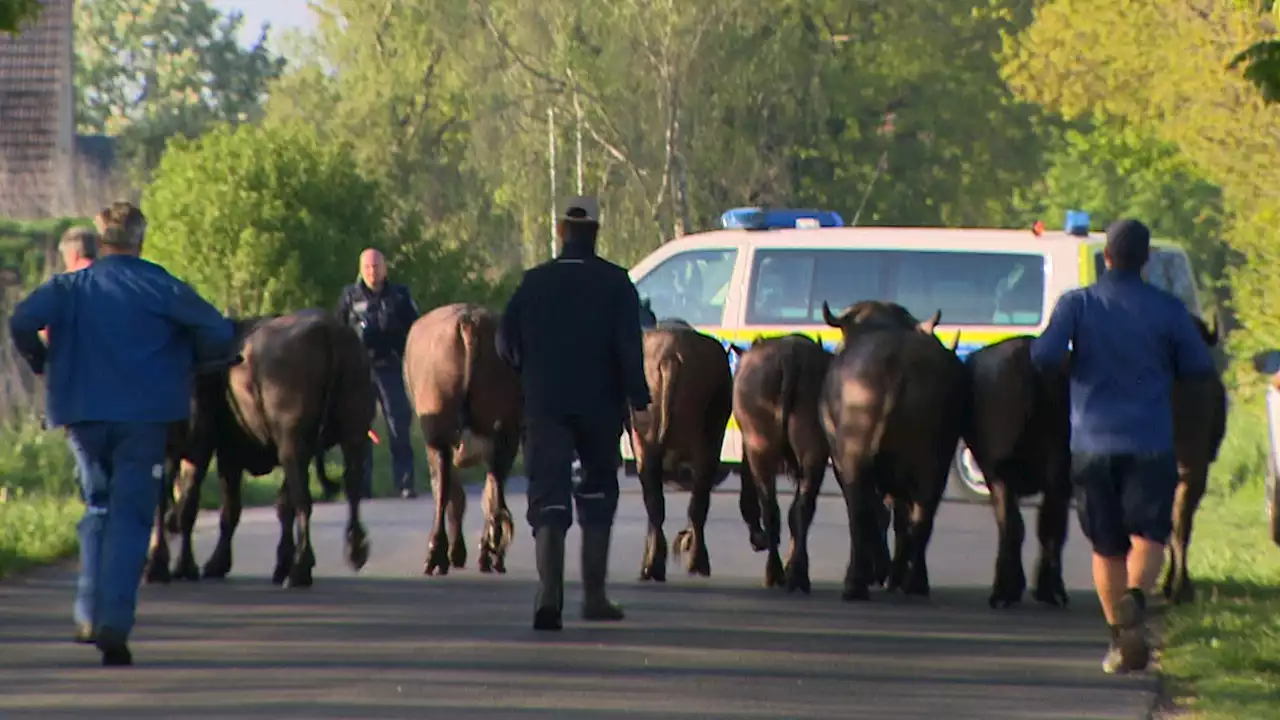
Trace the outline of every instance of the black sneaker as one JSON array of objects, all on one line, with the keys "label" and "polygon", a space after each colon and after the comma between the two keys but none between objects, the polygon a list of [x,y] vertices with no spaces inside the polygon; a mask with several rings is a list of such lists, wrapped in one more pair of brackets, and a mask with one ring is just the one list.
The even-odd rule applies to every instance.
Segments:
[{"label": "black sneaker", "polygon": [[1116,624],[1112,629],[1112,642],[1103,662],[1103,670],[1110,674],[1120,674],[1145,670],[1150,662],[1150,647],[1147,637],[1145,599],[1140,591],[1130,590],[1121,599],[1116,609]]},{"label": "black sneaker", "polygon": [[102,665],[110,667],[115,666],[132,666],[132,656],[127,644],[125,635],[110,627],[103,627],[98,631],[95,643],[97,648],[102,654]]}]

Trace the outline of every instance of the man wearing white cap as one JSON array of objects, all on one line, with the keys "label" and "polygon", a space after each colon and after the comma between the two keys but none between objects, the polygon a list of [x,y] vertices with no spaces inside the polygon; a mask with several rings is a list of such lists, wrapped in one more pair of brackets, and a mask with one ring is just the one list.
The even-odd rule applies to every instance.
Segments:
[{"label": "man wearing white cap", "polygon": [[[593,197],[573,197],[566,202],[556,231],[562,248],[555,259],[526,271],[504,312],[497,338],[499,354],[522,375],[525,420],[524,455],[529,482],[527,519],[534,531],[539,579],[534,621],[536,630],[561,630],[565,536],[573,520],[572,498],[582,533],[583,620],[621,620],[624,612],[607,598],[605,587],[611,531],[618,500],[618,445],[627,408],[643,413],[651,400],[644,375],[639,296],[625,269],[599,258],[595,252],[599,223],[599,205]],[[571,469],[575,452],[582,463],[582,481],[574,489]]]}]

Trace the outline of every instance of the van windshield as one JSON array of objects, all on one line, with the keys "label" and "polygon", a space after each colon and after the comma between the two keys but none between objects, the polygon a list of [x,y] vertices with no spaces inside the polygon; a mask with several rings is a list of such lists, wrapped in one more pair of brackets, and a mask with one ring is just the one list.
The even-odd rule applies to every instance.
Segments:
[{"label": "van windshield", "polygon": [[[1152,248],[1148,262],[1144,267],[1141,274],[1144,280],[1178,297],[1192,314],[1199,314],[1199,302],[1194,277],[1187,257],[1181,251]],[[1097,277],[1101,277],[1106,271],[1104,253],[1100,250],[1095,253],[1095,269]]]},{"label": "van windshield", "polygon": [[825,300],[835,313],[861,300],[878,300],[899,303],[921,320],[941,309],[943,323],[964,325],[1039,326],[1044,313],[1047,259],[1040,253],[1018,253],[885,250],[764,249],[756,251],[748,297],[747,323],[755,325],[788,325],[823,324],[821,306]]}]

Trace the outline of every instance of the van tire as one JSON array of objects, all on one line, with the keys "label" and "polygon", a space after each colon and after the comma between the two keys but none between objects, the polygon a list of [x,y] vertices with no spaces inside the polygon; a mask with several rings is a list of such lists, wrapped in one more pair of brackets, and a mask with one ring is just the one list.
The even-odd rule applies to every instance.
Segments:
[{"label": "van tire", "polygon": [[966,464],[972,464],[971,454],[966,460],[967,449],[962,441],[958,446],[952,462],[948,478],[950,494],[953,498],[968,503],[985,505],[990,503],[990,495],[985,484],[980,478],[973,478],[965,468]]}]

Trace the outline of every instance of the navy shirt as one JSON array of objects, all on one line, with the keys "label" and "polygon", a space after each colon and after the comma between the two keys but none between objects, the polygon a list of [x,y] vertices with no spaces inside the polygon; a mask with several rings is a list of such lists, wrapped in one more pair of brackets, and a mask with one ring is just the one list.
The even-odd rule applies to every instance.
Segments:
[{"label": "navy shirt", "polygon": [[[13,344],[37,374],[44,374],[47,394],[46,413],[49,425],[58,426],[97,421],[116,422],[171,422],[189,418],[194,363],[224,359],[232,355],[233,325],[189,287],[156,264],[130,256],[112,255],[100,258],[87,269],[51,277],[19,304],[9,320]],[[49,344],[46,348],[37,333],[47,327]]]},{"label": "navy shirt", "polygon": [[336,310],[337,317],[344,323],[354,328],[359,335],[372,361],[377,364],[390,363],[402,358],[409,330],[420,314],[406,286],[384,281],[379,291],[372,290],[361,279],[343,289]]},{"label": "navy shirt", "polygon": [[582,416],[622,418],[627,408],[643,409],[651,402],[645,375],[638,294],[625,269],[591,254],[568,254],[526,271],[502,316],[497,341],[499,355],[521,373],[526,415],[538,417]]},{"label": "navy shirt", "polygon": [[1064,361],[1070,348],[1071,449],[1076,452],[1104,454],[1132,454],[1170,452],[1173,447],[1171,396],[1174,379],[1206,376],[1216,372],[1212,359],[1186,308],[1177,297],[1143,281],[1137,273],[1108,272],[1091,286],[1066,293],[1058,301],[1045,332],[1031,344],[1032,361],[1041,368],[1051,368]]}]

